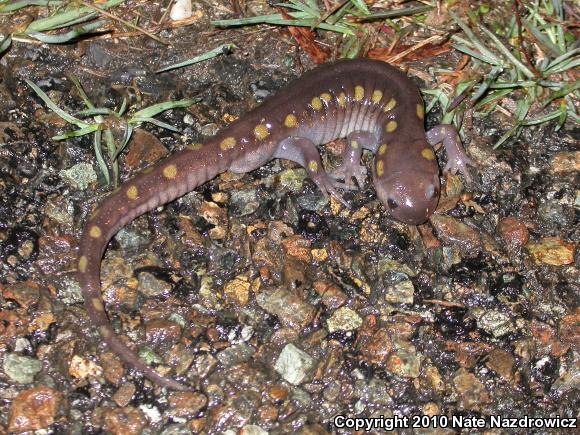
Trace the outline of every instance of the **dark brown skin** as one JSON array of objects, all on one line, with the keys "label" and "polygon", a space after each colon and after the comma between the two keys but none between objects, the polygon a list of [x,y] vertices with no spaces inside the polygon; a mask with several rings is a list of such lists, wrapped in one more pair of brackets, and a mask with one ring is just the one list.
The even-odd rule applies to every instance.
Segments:
[{"label": "dark brown skin", "polygon": [[[448,152],[451,170],[460,170],[466,175],[465,165],[470,163],[452,126],[439,126],[425,134],[423,120],[423,103],[416,85],[397,69],[379,61],[360,59],[339,61],[316,68],[291,83],[284,89],[201,145],[197,144],[177,153],[128,181],[118,190],[105,199],[86,223],[80,241],[78,267],[78,275],[88,313],[93,324],[109,347],[124,361],[157,384],[176,390],[191,389],[176,381],[162,376],[146,365],[116,335],[105,312],[100,289],[100,265],[107,243],[118,230],[138,216],[179,197],[227,170],[239,173],[252,171],[274,158],[290,159],[305,167],[309,175],[325,195],[331,194],[348,206],[337,191],[336,186],[351,187],[353,177],[362,185],[367,169],[359,163],[363,148],[374,152],[373,178],[378,197],[395,218],[410,224],[419,224],[427,220],[436,208],[439,196],[439,169],[431,145],[443,141]],[[348,138],[342,166],[332,176],[324,172],[316,146],[341,137]],[[344,183],[337,182],[335,178],[344,178]]]}]

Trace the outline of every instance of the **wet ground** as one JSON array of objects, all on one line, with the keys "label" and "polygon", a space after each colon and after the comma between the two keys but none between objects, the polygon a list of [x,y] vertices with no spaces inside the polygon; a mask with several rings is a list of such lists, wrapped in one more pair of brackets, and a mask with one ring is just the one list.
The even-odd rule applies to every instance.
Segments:
[{"label": "wet ground", "polygon": [[[170,48],[144,37],[94,39],[59,47],[18,40],[1,60],[0,161],[0,430],[17,432],[47,428],[49,433],[322,433],[335,432],[334,416],[384,417],[385,424],[399,422],[401,433],[453,433],[484,420],[489,427],[470,432],[504,433],[506,429],[489,429],[490,416],[521,418],[576,417],[580,371],[578,239],[579,172],[578,126],[569,123],[557,133],[551,124],[526,131],[516,143],[493,151],[492,145],[509,126],[510,119],[499,111],[485,118],[466,116],[465,145],[475,163],[472,184],[447,173],[439,210],[427,224],[415,228],[389,219],[370,185],[345,195],[353,209],[325,199],[296,164],[276,160],[247,175],[222,174],[180,199],[142,216],[119,232],[109,246],[102,267],[103,296],[114,328],[156,369],[196,387],[195,393],[162,390],[127,368],[103,344],[88,319],[75,275],[78,236],[83,222],[107,192],[88,137],[60,142],[50,138],[71,129],[34,94],[23,79],[37,83],[57,105],[71,113],[85,108],[68,75],[74,72],[97,107],[118,107],[125,96],[135,109],[173,99],[200,97],[196,106],[164,113],[158,118],[181,129],[181,135],[150,125],[137,133],[120,161],[123,181],[163,156],[209,136],[314,65],[282,28],[258,28],[218,31],[208,21],[233,16],[226,5],[214,8],[199,3],[199,19],[193,26],[160,32],[172,44]],[[426,67],[457,64],[461,56],[451,50],[438,57],[400,65],[426,89],[438,85]],[[238,46],[232,53],[172,73],[152,74],[159,67],[189,58],[227,42]],[[336,167],[342,141],[324,148],[324,164]],[[143,26],[161,14],[156,1],[141,8]],[[437,124],[438,112],[427,115],[427,125]],[[376,46],[386,43],[379,33]]]}]

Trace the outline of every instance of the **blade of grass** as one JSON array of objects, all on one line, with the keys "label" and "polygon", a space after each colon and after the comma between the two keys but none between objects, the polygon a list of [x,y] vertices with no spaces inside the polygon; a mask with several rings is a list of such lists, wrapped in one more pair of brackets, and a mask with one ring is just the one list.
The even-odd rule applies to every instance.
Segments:
[{"label": "blade of grass", "polygon": [[132,122],[134,123],[138,123],[147,122],[168,130],[179,133],[181,131],[180,130],[173,126],[164,122],[158,120],[154,118],[144,118],[140,117],[138,118],[133,118]]},{"label": "blade of grass", "polygon": [[72,131],[59,135],[52,137],[52,140],[58,141],[86,135],[94,132],[102,128],[102,124],[89,124],[87,127]]},{"label": "blade of grass", "polygon": [[177,64],[175,64],[156,70],[155,73],[159,73],[187,66],[207,60],[218,56],[224,54],[230,53],[233,49],[238,48],[233,44],[224,44],[216,48],[193,58]]},{"label": "blade of grass", "polygon": [[75,114],[77,117],[81,117],[94,116],[99,115],[112,116],[116,115],[116,113],[110,109],[106,108],[93,108],[91,109],[87,109],[80,111]]},{"label": "blade of grass", "polygon": [[504,54],[505,57],[529,79],[533,79],[535,76],[527,67],[514,56],[511,52],[493,33],[483,26],[479,26],[480,30],[482,30],[495,44],[497,49]]},{"label": "blade of grass", "polygon": [[433,9],[435,7],[428,5],[423,5],[421,6],[411,7],[396,9],[390,11],[382,12],[371,13],[367,16],[359,17],[354,17],[350,18],[350,21],[359,22],[366,22],[368,21],[385,19],[418,14],[422,13],[427,12]]},{"label": "blade of grass", "polygon": [[47,35],[43,33],[35,32],[29,32],[28,35],[42,42],[52,44],[60,44],[68,42],[79,37],[83,35],[88,34],[99,28],[103,25],[106,24],[106,20],[100,20],[72,30],[68,32],[62,34],[56,35]]},{"label": "blade of grass", "polygon": [[187,99],[160,103],[150,106],[135,113],[132,117],[128,122],[131,123],[138,122],[142,121],[133,121],[139,119],[150,118],[162,112],[170,109],[179,108],[183,108],[188,107],[200,101],[200,98],[193,98],[191,99]]},{"label": "blade of grass", "polygon": [[26,82],[45,103],[50,109],[63,119],[69,123],[73,124],[82,129],[90,126],[91,125],[69,114],[60,108],[55,104],[50,99],[38,86],[31,81],[27,79],[25,79]]},{"label": "blade of grass", "polygon": [[107,187],[111,182],[110,173],[109,169],[103,156],[101,142],[102,135],[100,130],[96,131],[93,137],[93,147],[99,169],[100,169],[105,179]]},{"label": "blade of grass", "polygon": [[537,27],[524,18],[522,18],[522,21],[527,30],[531,33],[540,45],[542,45],[545,50],[550,52],[554,56],[560,56],[562,53],[557,45],[553,44]]},{"label": "blade of grass", "polygon": [[122,143],[114,152],[111,157],[112,161],[116,162],[119,155],[125,148],[129,142],[131,137],[134,130],[133,126],[131,124],[127,124],[127,129],[125,130],[125,134]]},{"label": "blade of grass", "polygon": [[[25,32],[43,32],[69,26],[71,23],[76,24],[80,21],[76,21],[78,20],[86,18],[88,13],[93,18],[97,16],[89,7],[81,7],[74,10],[70,10],[53,16],[36,20],[29,25]],[[101,5],[101,9],[108,9],[119,5],[120,4],[125,2],[125,0],[109,0],[109,1]]]},{"label": "blade of grass", "polygon": [[476,48],[485,56],[490,59],[493,59],[495,65],[500,65],[501,61],[496,55],[486,48],[485,44],[480,41],[473,32],[453,11],[449,11],[449,13],[452,18],[459,26],[464,32]]},{"label": "blade of grass", "polygon": [[12,39],[10,35],[6,36],[3,35],[3,38],[1,43],[0,44],[0,55],[6,51],[7,50],[8,50],[11,45],[12,41]]},{"label": "blade of grass", "polygon": [[[315,20],[311,19],[296,19],[290,20],[286,19],[280,14],[273,14],[267,15],[237,19],[212,21],[211,23],[213,26],[222,28],[261,24],[266,24],[283,26],[311,27],[315,24]],[[347,35],[355,35],[351,30],[344,26],[333,25],[325,23],[320,23],[317,28]]]},{"label": "blade of grass", "polygon": [[22,1],[18,1],[14,2],[4,5],[0,6],[0,13],[6,13],[13,12],[25,7],[32,6],[59,6],[64,2],[60,0],[24,0]]}]

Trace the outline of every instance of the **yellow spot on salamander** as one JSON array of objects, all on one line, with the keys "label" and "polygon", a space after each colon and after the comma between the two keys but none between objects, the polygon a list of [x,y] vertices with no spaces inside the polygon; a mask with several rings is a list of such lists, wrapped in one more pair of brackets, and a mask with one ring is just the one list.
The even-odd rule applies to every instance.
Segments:
[{"label": "yellow spot on salamander", "polygon": [[359,85],[355,86],[355,92],[354,97],[355,101],[360,101],[364,98],[364,94],[365,92],[364,87],[363,87]]},{"label": "yellow spot on salamander", "polygon": [[377,104],[381,101],[383,94],[383,92],[379,90],[374,90],[371,98],[373,103]]},{"label": "yellow spot on salamander", "polygon": [[106,326],[100,326],[98,329],[99,332],[101,336],[105,338],[109,337],[110,333],[110,331],[108,327]]},{"label": "yellow spot on salamander", "polygon": [[193,143],[187,146],[187,148],[191,150],[196,151],[202,148],[203,145],[200,143]]},{"label": "yellow spot on salamander", "polygon": [[435,160],[435,155],[432,149],[430,148],[424,148],[421,152],[422,157],[428,160]]},{"label": "yellow spot on salamander", "polygon": [[133,185],[128,188],[126,192],[126,196],[131,200],[136,200],[138,197],[138,191],[137,187]]},{"label": "yellow spot on salamander", "polygon": [[384,155],[386,153],[387,149],[387,144],[385,143],[379,147],[378,152],[379,155]]},{"label": "yellow spot on salamander", "polygon": [[291,128],[295,128],[298,124],[297,117],[293,114],[288,114],[285,119],[284,124],[286,127]]},{"label": "yellow spot on salamander", "polygon": [[359,145],[357,141],[356,140],[352,140],[350,144],[351,148],[354,149],[358,149]]},{"label": "yellow spot on salamander", "polygon": [[91,299],[92,304],[95,309],[96,310],[101,312],[104,311],[104,307],[102,302],[100,298],[96,297]]},{"label": "yellow spot on salamander", "polygon": [[100,238],[102,234],[100,227],[94,225],[90,228],[89,235],[93,238]]},{"label": "yellow spot on salamander", "polygon": [[228,137],[221,141],[221,142],[219,146],[224,151],[226,151],[235,147],[236,143],[236,141],[234,137]]},{"label": "yellow spot on salamander", "polygon": [[395,99],[396,98],[391,98],[385,106],[384,105],[383,112],[387,112],[391,110],[395,107],[397,103]]},{"label": "yellow spot on salamander", "polygon": [[320,98],[318,97],[314,97],[311,102],[311,105],[314,110],[318,110],[322,109],[322,102]]},{"label": "yellow spot on salamander", "polygon": [[79,259],[78,265],[78,269],[81,273],[85,273],[87,268],[88,262],[87,257],[83,255]]},{"label": "yellow spot on salamander", "polygon": [[381,177],[384,173],[384,163],[382,160],[378,160],[376,164],[376,170],[377,176]]},{"label": "yellow spot on salamander", "polygon": [[393,120],[390,121],[386,123],[386,130],[389,134],[390,133],[394,132],[397,128],[397,122]]},{"label": "yellow spot on salamander", "polygon": [[341,92],[338,97],[338,105],[339,107],[344,109],[346,106],[346,96],[344,92]]},{"label": "yellow spot on salamander", "polygon": [[254,127],[254,136],[255,136],[257,140],[263,140],[267,137],[268,137],[270,133],[267,126],[263,124],[259,124]]},{"label": "yellow spot on salamander", "polygon": [[423,118],[424,120],[424,108],[422,104],[417,104],[416,111],[418,118],[422,120]]},{"label": "yellow spot on salamander", "polygon": [[312,172],[317,172],[318,168],[318,166],[317,162],[313,160],[308,163],[308,169]]},{"label": "yellow spot on salamander", "polygon": [[330,93],[322,93],[320,96],[321,99],[327,103],[330,103],[332,101],[332,97]]},{"label": "yellow spot on salamander", "polygon": [[170,164],[163,169],[163,175],[168,179],[174,179],[177,175],[177,168],[175,165],[171,164]]}]

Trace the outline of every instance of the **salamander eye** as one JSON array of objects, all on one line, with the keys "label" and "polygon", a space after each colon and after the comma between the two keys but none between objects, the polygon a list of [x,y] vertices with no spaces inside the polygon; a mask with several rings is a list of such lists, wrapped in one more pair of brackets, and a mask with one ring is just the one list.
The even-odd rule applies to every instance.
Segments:
[{"label": "salamander eye", "polygon": [[387,204],[390,209],[396,209],[398,206],[398,204],[394,199],[390,198],[387,200]]}]

